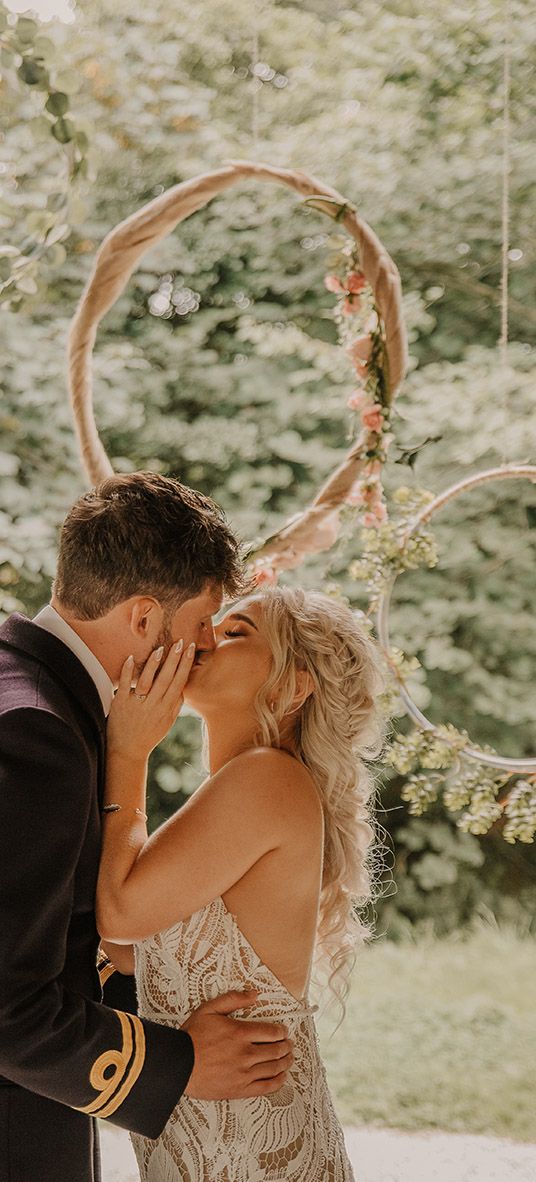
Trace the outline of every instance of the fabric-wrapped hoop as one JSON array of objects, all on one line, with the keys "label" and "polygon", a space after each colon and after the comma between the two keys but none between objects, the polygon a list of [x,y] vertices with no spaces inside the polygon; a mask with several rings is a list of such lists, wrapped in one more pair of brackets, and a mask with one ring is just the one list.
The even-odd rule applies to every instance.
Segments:
[{"label": "fabric-wrapped hoop", "polygon": [[[244,161],[232,161],[225,166],[176,185],[141,208],[113,229],[101,245],[91,274],[72,322],[69,339],[69,384],[75,421],[84,465],[91,485],[113,475],[113,468],[100,439],[94,417],[92,393],[92,353],[99,323],[121,294],[138,262],[149,249],[173,230],[178,223],[202,208],[219,193],[240,182],[251,179],[290,186],[309,205],[337,221],[358,244],[362,271],[373,292],[376,307],[384,329],[390,403],[394,398],[405,374],[407,363],[407,341],[402,312],[400,279],[397,268],[370,226],[360,218],[354,205],[334,189],[304,172]],[[315,553],[332,545],[338,529],[339,511],[366,462],[365,436],[361,435],[352,445],[343,461],[328,478],[308,508],[298,513],[255,552],[277,570],[298,566],[308,553]]]}]

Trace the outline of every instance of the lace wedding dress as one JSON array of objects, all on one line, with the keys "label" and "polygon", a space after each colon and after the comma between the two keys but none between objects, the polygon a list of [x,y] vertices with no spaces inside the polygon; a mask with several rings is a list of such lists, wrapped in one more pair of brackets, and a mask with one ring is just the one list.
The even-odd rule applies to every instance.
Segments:
[{"label": "lace wedding dress", "polygon": [[141,1015],[166,1025],[180,1026],[200,1003],[227,991],[253,986],[260,991],[258,1002],[246,1017],[284,1021],[294,1042],[295,1060],[285,1085],[275,1094],[243,1100],[202,1101],[183,1096],[157,1141],[131,1134],[142,1182],[269,1182],[280,1179],[289,1182],[353,1182],[354,1176],[345,1150],[343,1133],[335,1115],[319,1053],[311,1006],[294,998],[259,958],[220,897],[189,918],[135,945],[137,987]]}]

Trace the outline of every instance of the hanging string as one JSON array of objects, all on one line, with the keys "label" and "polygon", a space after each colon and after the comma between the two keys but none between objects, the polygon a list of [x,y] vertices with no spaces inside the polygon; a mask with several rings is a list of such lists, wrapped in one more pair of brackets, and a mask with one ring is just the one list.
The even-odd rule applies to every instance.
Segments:
[{"label": "hanging string", "polygon": [[252,75],[252,107],[251,128],[253,152],[254,159],[258,159],[259,143],[259,96],[262,84],[259,78],[255,72],[255,68],[258,64],[260,55],[259,44],[259,23],[258,0],[253,0],[252,11],[253,18],[252,63],[251,67]]},{"label": "hanging string", "polygon": [[501,330],[499,340],[499,347],[502,367],[506,369],[509,325],[508,289],[509,279],[510,194],[510,172],[511,168],[510,147],[510,100],[511,78],[511,46],[510,7],[507,0],[505,6],[503,72],[502,169],[502,218],[501,279],[500,289],[501,295]]}]

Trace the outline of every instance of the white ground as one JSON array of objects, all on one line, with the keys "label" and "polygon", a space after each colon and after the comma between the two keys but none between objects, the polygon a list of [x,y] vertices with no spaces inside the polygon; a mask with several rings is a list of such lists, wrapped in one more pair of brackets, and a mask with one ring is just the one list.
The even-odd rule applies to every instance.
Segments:
[{"label": "white ground", "polygon": [[[523,1144],[490,1137],[428,1132],[419,1134],[401,1132],[397,1130],[359,1128],[346,1130],[346,1139],[357,1182],[536,1182],[536,1144]],[[103,1182],[139,1182],[135,1159],[126,1133],[110,1125],[101,1125],[101,1140],[103,1163]]]}]

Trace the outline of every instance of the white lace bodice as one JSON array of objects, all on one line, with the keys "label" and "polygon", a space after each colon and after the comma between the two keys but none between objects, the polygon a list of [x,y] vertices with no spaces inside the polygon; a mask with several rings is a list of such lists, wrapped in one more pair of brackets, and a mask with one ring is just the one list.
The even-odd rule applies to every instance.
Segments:
[{"label": "white lace bodice", "polygon": [[137,984],[140,1015],[167,1025],[180,1026],[199,1004],[229,990],[254,986],[259,992],[258,1004],[245,1016],[284,1021],[294,1042],[295,1060],[287,1082],[276,1094],[249,1099],[206,1102],[183,1096],[157,1142],[133,1134],[132,1139],[143,1182],[270,1182],[282,1178],[289,1182],[352,1182],[354,1176],[346,1154],[342,1131],[334,1112],[319,1052],[311,1006],[294,998],[254,951],[220,897],[189,918],[135,946]]}]

